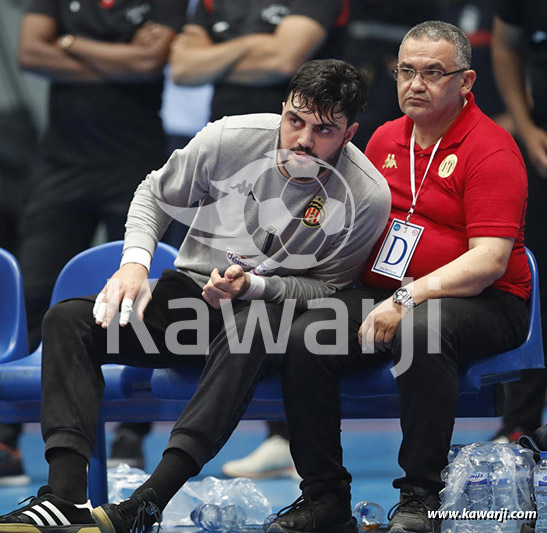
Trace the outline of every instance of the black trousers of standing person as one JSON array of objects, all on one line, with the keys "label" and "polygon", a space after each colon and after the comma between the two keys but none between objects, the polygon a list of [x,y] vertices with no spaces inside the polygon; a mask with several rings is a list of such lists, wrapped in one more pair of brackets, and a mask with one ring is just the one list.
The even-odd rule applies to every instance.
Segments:
[{"label": "black trousers of standing person", "polygon": [[29,195],[21,218],[18,256],[22,271],[30,350],[35,350],[41,339],[41,324],[48,307],[55,281],[65,264],[75,255],[91,246],[95,232],[100,223],[104,224],[108,241],[123,239],[128,208],[136,188],[149,171],[160,167],[164,161],[163,151],[161,157],[110,166],[96,163],[87,167],[64,163],[46,158],[42,159],[29,185]]},{"label": "black trousers of standing person", "polygon": [[[525,147],[520,147],[526,164],[528,179],[528,198],[527,203],[525,244],[533,253],[537,261],[539,284],[544,352],[547,348],[547,248],[545,240],[545,227],[547,220],[545,209],[547,201],[547,178],[540,175],[528,157]],[[506,404],[502,432],[508,434],[515,432],[523,432],[530,435],[542,424],[542,416],[547,388],[547,369],[531,369],[523,372],[522,378],[518,381],[510,382],[505,385]],[[542,124],[543,129],[547,131],[547,124]]]},{"label": "black trousers of standing person", "polygon": [[[521,299],[509,293],[490,288],[478,296],[467,298],[447,298],[435,301],[440,303],[440,327],[431,323],[432,332],[428,332],[428,309],[433,305],[429,302],[423,303],[407,314],[402,322],[413,320],[413,358],[410,367],[396,378],[400,397],[401,423],[403,436],[399,454],[399,463],[405,475],[394,481],[394,488],[417,486],[436,493],[443,487],[439,474],[446,464],[456,411],[458,392],[458,365],[478,357],[503,352],[524,342],[529,320],[528,305]],[[320,349],[327,354],[313,353],[306,345],[306,329],[315,324],[322,326],[315,340],[322,345],[336,345],[336,329],[332,327],[335,316],[333,309],[314,309],[302,314],[293,325],[283,366],[283,390],[286,414],[289,425],[291,450],[298,472],[303,479],[300,487],[313,498],[326,492],[348,494],[351,478],[343,465],[340,438],[340,376],[354,369],[376,364],[388,357],[399,363],[405,338],[402,334],[403,325],[397,331],[390,354],[363,354],[357,336],[362,320],[362,300],[382,301],[391,296],[390,292],[362,287],[341,292],[338,297],[347,307],[349,313],[348,344],[342,349]],[[428,353],[428,338],[431,333],[439,341],[440,353]]]},{"label": "black trousers of standing person", "polygon": [[[231,353],[223,323],[222,312],[206,305],[201,298],[202,289],[183,273],[166,270],[158,282],[144,316],[144,324],[160,353],[148,353],[131,325],[119,329],[119,353],[107,354],[107,331],[96,325],[92,315],[94,296],[63,301],[51,308],[45,316],[43,331],[42,429],[46,447],[46,459],[53,449],[66,448],[75,451],[89,460],[95,445],[96,425],[104,387],[101,365],[107,363],[118,363],[149,367],[171,367],[187,357],[203,357],[203,355],[178,355],[169,351],[170,344],[166,330],[171,325],[181,330],[177,323],[196,320],[196,311],[188,307],[180,309],[174,300],[182,298],[196,299],[208,309],[208,318],[198,314],[200,324],[208,324],[210,344],[198,388],[173,428],[167,448],[179,448],[190,456],[200,468],[220,450],[242,416],[265,367],[271,372],[277,365],[278,355],[267,355],[259,326],[255,331],[249,353]],[[241,341],[249,312],[254,312],[249,302],[235,301],[233,305],[234,321]],[[278,333],[283,305],[265,303],[266,311],[274,336]],[[195,345],[197,336],[195,331],[189,329],[177,335],[177,343]]]}]

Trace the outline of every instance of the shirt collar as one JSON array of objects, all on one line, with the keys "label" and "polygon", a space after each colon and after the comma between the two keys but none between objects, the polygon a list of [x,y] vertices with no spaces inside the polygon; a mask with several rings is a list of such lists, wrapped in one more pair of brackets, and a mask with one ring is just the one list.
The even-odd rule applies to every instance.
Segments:
[{"label": "shirt collar", "polygon": [[[460,144],[466,136],[474,127],[481,117],[482,113],[476,104],[474,96],[471,92],[466,96],[467,102],[453,123],[443,136],[440,148],[447,148],[454,145]],[[394,141],[403,146],[409,147],[412,130],[414,123],[408,116],[404,116],[403,128],[394,136]],[[425,152],[431,151],[433,146],[426,148]]]}]

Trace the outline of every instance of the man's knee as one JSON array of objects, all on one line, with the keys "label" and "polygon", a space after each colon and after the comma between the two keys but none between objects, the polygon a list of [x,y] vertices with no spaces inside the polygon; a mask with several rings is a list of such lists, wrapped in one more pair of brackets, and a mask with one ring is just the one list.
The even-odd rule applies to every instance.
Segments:
[{"label": "man's knee", "polygon": [[309,321],[296,321],[291,329],[288,340],[286,353],[284,357],[284,368],[296,376],[302,376],[303,374],[313,372],[314,369],[332,369],[338,349],[336,344],[337,340],[333,331],[326,329],[314,330]]},{"label": "man's knee", "polygon": [[78,330],[77,325],[81,325],[86,323],[93,324],[94,322],[92,314],[93,303],[89,301],[80,299],[63,300],[49,308],[45,315],[43,322],[42,329],[45,338],[48,333],[60,330]]}]

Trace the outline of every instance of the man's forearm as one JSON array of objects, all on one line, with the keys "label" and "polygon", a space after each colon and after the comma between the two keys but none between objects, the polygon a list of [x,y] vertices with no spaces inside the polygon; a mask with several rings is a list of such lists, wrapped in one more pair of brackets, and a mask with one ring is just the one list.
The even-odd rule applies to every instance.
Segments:
[{"label": "man's forearm", "polygon": [[68,82],[72,81],[79,82],[84,81],[95,82],[104,79],[102,75],[98,72],[78,59],[69,56],[62,50],[52,43],[39,43],[34,46],[21,49],[18,56],[18,60],[22,69],[39,74],[53,81],[62,82]]},{"label": "man's forearm", "polygon": [[249,85],[259,85],[285,81],[306,61],[310,58],[324,41],[327,34],[325,29],[317,22],[306,16],[292,15],[284,18],[273,34],[264,36],[249,53],[236,63],[226,76],[229,81]]},{"label": "man's forearm", "polygon": [[171,77],[176,84],[183,85],[201,85],[205,83],[213,82],[220,78],[238,61],[252,50],[252,48],[265,36],[250,35],[233,39],[226,42],[204,47],[187,47],[175,44],[170,57]]},{"label": "man's forearm", "polygon": [[161,74],[165,56],[159,57],[148,47],[132,44],[104,42],[77,36],[68,50],[69,55],[78,59],[84,63],[104,74],[105,78],[117,80],[146,79],[156,78]]},{"label": "man's forearm", "polygon": [[478,295],[486,288],[490,286],[504,274],[512,247],[512,239],[494,239],[499,242],[493,247],[481,246],[471,249],[459,257],[428,275],[407,285],[411,292],[414,301],[418,304],[431,299],[451,297],[470,297]]},{"label": "man's forearm", "polygon": [[245,85],[262,85],[280,82],[288,79],[297,67],[292,62],[284,61],[278,49],[280,44],[271,36],[266,36],[265,42],[259,47],[250,50],[249,53],[234,64],[231,69],[226,72],[225,79],[230,82]]},{"label": "man's forearm", "polygon": [[498,19],[495,18],[492,48],[493,65],[498,88],[519,132],[523,135],[529,127],[533,126],[527,94],[525,80],[524,59],[516,41],[516,37],[511,37],[512,28]]}]

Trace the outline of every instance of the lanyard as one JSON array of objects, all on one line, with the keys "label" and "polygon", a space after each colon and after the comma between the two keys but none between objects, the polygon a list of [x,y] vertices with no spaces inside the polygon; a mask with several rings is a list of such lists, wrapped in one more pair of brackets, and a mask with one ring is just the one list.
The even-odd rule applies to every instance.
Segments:
[{"label": "lanyard", "polygon": [[413,215],[417,200],[426,177],[435,155],[439,147],[442,137],[438,140],[433,149],[427,166],[418,190],[416,193],[415,170],[415,155],[414,151],[415,143],[415,127],[413,127],[410,142],[410,180],[412,196],[412,204],[408,212],[405,223],[407,225],[412,215]]}]

